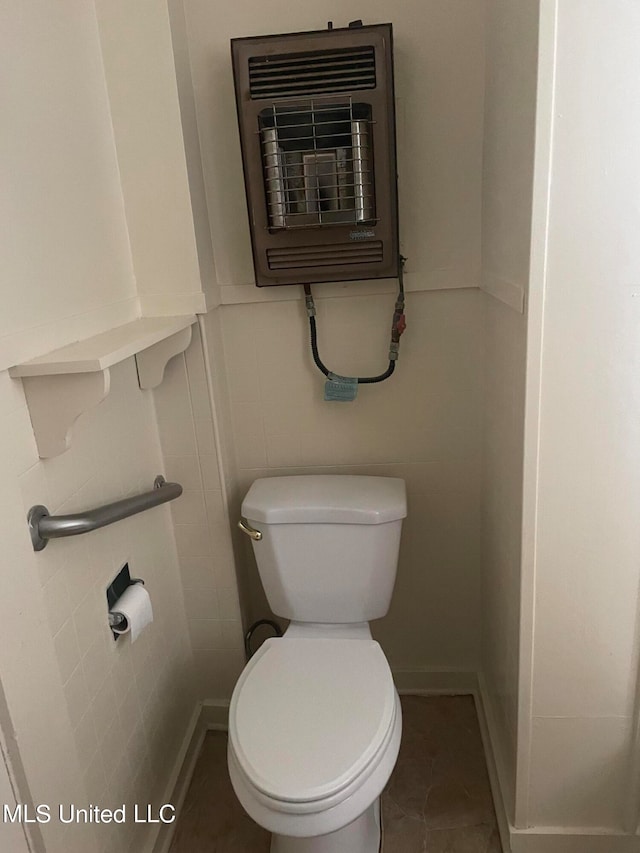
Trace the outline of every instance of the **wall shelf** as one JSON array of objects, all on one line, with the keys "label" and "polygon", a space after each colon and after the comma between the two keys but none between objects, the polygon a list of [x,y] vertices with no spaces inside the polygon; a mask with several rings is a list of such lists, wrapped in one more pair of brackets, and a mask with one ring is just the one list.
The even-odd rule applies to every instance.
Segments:
[{"label": "wall shelf", "polygon": [[109,368],[134,355],[136,359],[139,384],[142,389],[154,388],[161,383],[168,361],[188,347],[191,340],[192,325],[197,321],[193,315],[173,317],[142,318],[69,345],[10,368],[9,375],[22,380],[40,458],[48,458],[64,452],[70,445],[72,426],[80,415],[103,400],[109,392],[110,386]]}]

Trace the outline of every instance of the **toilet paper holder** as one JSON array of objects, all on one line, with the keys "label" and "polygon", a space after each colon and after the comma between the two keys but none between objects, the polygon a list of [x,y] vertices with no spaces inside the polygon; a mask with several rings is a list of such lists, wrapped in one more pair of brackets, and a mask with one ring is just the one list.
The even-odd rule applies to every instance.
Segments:
[{"label": "toilet paper holder", "polygon": [[109,612],[108,618],[110,627],[116,627],[120,625],[126,621],[126,617],[122,614]]},{"label": "toilet paper holder", "polygon": [[[121,627],[126,621],[126,617],[122,614],[115,612],[111,612],[112,608],[128,587],[135,584],[140,584],[144,585],[144,580],[140,578],[131,578],[128,562],[124,565],[107,589],[108,619],[110,628]],[[112,630],[114,641],[121,635]]]}]

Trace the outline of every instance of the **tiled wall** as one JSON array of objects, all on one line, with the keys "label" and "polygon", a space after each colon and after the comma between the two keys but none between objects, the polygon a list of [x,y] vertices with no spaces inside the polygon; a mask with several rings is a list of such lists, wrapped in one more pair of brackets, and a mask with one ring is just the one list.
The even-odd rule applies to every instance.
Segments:
[{"label": "tiled wall", "polygon": [[[163,468],[151,392],[140,392],[133,358],[112,369],[111,392],[103,403],[80,418],[74,429],[71,449],[59,457],[39,461],[20,382],[0,373],[0,410],[2,414],[0,457],[3,474],[2,550],[3,554],[1,603],[3,630],[0,670],[11,720],[2,720],[4,732],[13,730],[34,802],[114,805],[155,802],[163,798],[195,704],[194,674],[169,507],[160,507],[84,536],[50,542],[43,552],[33,553],[24,516],[31,504],[44,503],[52,513],[72,512],[148,489]],[[133,645],[127,637],[114,642],[107,623],[106,588],[125,561],[129,563],[132,575],[144,578],[154,607],[154,621]],[[151,829],[130,821],[120,826],[59,827],[55,822],[42,827],[47,853],[142,852]]]},{"label": "tiled wall", "polygon": [[[405,477],[409,494],[409,515],[404,528],[398,578],[390,614],[374,628],[395,668],[419,669],[433,667],[476,669],[479,623],[479,534],[481,320],[478,290],[443,293],[409,294],[407,301],[408,332],[403,340],[396,374],[381,384],[361,387],[354,403],[328,403],[323,400],[324,378],[311,361],[306,313],[301,302],[228,306],[220,308],[238,477],[233,503],[235,513],[248,486],[257,477],[299,473],[328,472],[374,474]],[[338,373],[374,374],[386,366],[388,334],[394,302],[393,295],[324,299],[317,287],[319,342],[322,357]],[[251,620],[268,615],[249,547],[243,560]]]},{"label": "tiled wall", "polygon": [[168,479],[179,481],[185,487],[182,497],[171,506],[190,636],[197,676],[197,695],[200,700],[224,700],[229,698],[238,675],[244,664],[243,639],[231,538],[219,470],[213,420],[209,397],[199,327],[194,325],[192,342],[187,352],[169,361],[163,382],[154,392],[161,442]]}]

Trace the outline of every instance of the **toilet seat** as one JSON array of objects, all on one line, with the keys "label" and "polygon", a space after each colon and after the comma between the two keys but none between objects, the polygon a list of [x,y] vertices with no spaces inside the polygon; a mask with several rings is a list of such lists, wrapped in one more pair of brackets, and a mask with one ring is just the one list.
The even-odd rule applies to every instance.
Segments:
[{"label": "toilet seat", "polygon": [[297,638],[268,639],[246,667],[233,693],[229,721],[229,748],[237,770],[258,798],[272,809],[300,814],[331,808],[353,794],[354,789],[373,772],[397,727],[398,706],[396,693],[388,663],[378,643],[372,640]]}]

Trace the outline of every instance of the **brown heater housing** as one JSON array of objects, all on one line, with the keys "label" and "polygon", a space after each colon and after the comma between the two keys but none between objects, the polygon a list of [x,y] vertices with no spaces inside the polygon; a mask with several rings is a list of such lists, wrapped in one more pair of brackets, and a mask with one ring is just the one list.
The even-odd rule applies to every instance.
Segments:
[{"label": "brown heater housing", "polygon": [[293,34],[234,39],[231,43],[236,96],[256,281],[261,286],[397,277],[399,264],[395,123],[391,23]]}]

